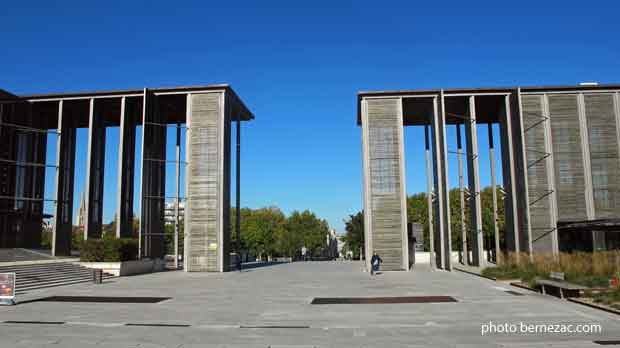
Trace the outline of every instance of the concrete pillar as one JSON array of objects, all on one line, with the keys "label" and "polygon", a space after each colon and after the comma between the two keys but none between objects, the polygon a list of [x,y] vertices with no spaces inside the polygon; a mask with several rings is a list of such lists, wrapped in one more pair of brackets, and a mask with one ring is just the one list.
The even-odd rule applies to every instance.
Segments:
[{"label": "concrete pillar", "polygon": [[500,264],[502,254],[500,246],[500,240],[498,224],[498,215],[497,194],[495,166],[494,141],[493,136],[493,124],[489,121],[488,128],[489,158],[490,164],[491,185],[492,193],[493,224],[493,228],[495,248],[495,260],[496,264]]},{"label": "concrete pillar", "polygon": [[529,203],[527,181],[527,172],[523,139],[520,94],[520,90],[504,97],[503,112],[500,113],[500,125],[502,148],[502,157],[504,182],[506,194],[505,200],[506,242],[507,251],[518,252],[527,252],[531,257],[531,230],[529,226]]},{"label": "concrete pillar", "polygon": [[620,93],[616,92],[614,95],[615,114],[616,120],[616,134],[617,138],[618,154],[618,158],[620,161]]},{"label": "concrete pillar", "polygon": [[384,261],[382,269],[389,270],[408,270],[409,266],[408,248],[404,162],[402,103],[402,98],[373,98],[362,100],[362,120],[364,153],[365,213],[365,235],[366,263],[369,270],[372,252],[376,251]]},{"label": "concrete pillar", "polygon": [[516,217],[518,216],[517,209],[516,185],[515,178],[517,174],[514,162],[515,160],[512,135],[512,126],[511,122],[509,97],[505,97],[503,112],[500,115],[500,125],[503,174],[503,179],[504,189],[506,193],[505,200],[505,238],[506,248],[508,252],[514,252],[519,253],[522,249],[520,243],[518,221]]},{"label": "concrete pillar", "polygon": [[167,128],[164,117],[159,111],[157,97],[145,88],[143,98],[142,157],[141,198],[140,241],[140,257],[163,258],[165,251],[165,240],[164,235],[165,189],[166,142]]},{"label": "concrete pillar", "polygon": [[[547,170],[546,177],[547,185],[547,189],[549,193],[548,201],[549,211],[549,220],[548,227],[552,230],[551,235],[552,252],[555,256],[559,256],[559,238],[557,224],[558,219],[557,200],[557,193],[555,181],[555,167],[553,155],[546,157],[545,163]],[[548,154],[553,154],[553,142],[551,125],[549,121],[549,105],[547,95],[543,95],[543,116],[547,119],[544,123],[544,152]],[[534,223],[532,213],[533,202],[531,198],[528,202],[530,209],[528,213],[529,218],[529,225],[532,243],[532,252],[534,252],[534,235],[532,231]],[[530,184],[528,175],[528,198],[530,193]],[[523,100],[519,90],[519,101]],[[521,103],[522,107],[522,115],[525,106]],[[528,173],[530,169],[528,164]],[[525,121],[523,126],[526,127]]]},{"label": "concrete pillar", "polygon": [[472,265],[480,267],[485,265],[482,223],[479,170],[479,162],[477,137],[475,96],[469,96],[469,120],[465,122],[467,147],[468,171],[470,210],[470,236],[469,241],[472,248]]},{"label": "concrete pillar", "polygon": [[104,116],[97,108],[95,99],[91,97],[89,107],[88,151],[87,156],[87,170],[85,180],[85,207],[86,213],[84,231],[84,239],[97,238],[101,238],[102,234],[103,202],[105,142],[105,138],[106,134]]},{"label": "concrete pillar", "polygon": [[429,249],[430,265],[433,270],[436,266],[436,262],[434,249],[433,206],[433,181],[431,169],[431,163],[429,131],[429,126],[425,124],[425,150],[426,164],[427,186],[427,205],[428,223],[429,235],[428,233],[429,241]]},{"label": "concrete pillar", "polygon": [[118,174],[117,209],[116,216],[117,220],[116,231],[117,238],[129,238],[133,237],[133,222],[134,218],[133,205],[134,190],[135,158],[136,126],[140,112],[137,101],[131,98],[126,97],[122,97],[121,101],[121,108],[119,138],[119,155]]},{"label": "concrete pillar", "polygon": [[56,160],[56,191],[55,198],[56,202],[55,219],[53,228],[52,249],[51,251],[53,256],[71,256],[71,242],[73,223],[73,205],[75,162],[76,138],[76,128],[72,125],[72,121],[68,114],[65,117],[64,106],[64,101],[60,100],[58,107],[58,130]]},{"label": "concrete pillar", "polygon": [[455,128],[456,130],[458,166],[459,186],[460,217],[461,235],[461,263],[465,264],[469,264],[469,253],[467,245],[467,230],[465,218],[465,192],[464,186],[463,163],[463,155],[460,124],[458,122]]},{"label": "concrete pillar", "polygon": [[186,155],[188,164],[186,174],[185,241],[185,270],[191,272],[200,271],[205,272],[223,272],[229,270],[230,207],[230,110],[227,105],[227,97],[225,91],[215,91],[208,93],[189,94],[187,101],[187,146]]},{"label": "concrete pillar", "polygon": [[236,237],[236,245],[237,265],[237,269],[241,270],[241,233],[240,231],[241,227],[240,196],[240,185],[241,179],[240,175],[241,165],[240,161],[241,149],[241,116],[239,113],[236,117],[236,219],[235,223]]},{"label": "concrete pillar", "polygon": [[175,166],[176,170],[175,191],[175,211],[174,252],[175,257],[174,266],[177,270],[179,266],[178,262],[179,256],[179,244],[180,222],[180,188],[181,166],[181,128],[180,123],[177,123],[176,128],[176,161]]},{"label": "concrete pillar", "polygon": [[434,99],[434,113],[432,121],[433,160],[436,201],[435,218],[437,228],[435,235],[437,258],[437,266],[442,269],[448,270],[452,270],[451,255],[451,233],[450,218],[449,195],[449,188],[447,175],[448,171],[447,166],[447,151],[445,125],[445,105],[443,91],[442,89],[439,96]]}]

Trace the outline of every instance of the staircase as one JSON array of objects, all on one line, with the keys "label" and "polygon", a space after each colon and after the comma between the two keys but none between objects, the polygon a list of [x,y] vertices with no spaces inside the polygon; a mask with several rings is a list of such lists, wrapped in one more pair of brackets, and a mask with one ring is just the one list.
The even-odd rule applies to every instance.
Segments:
[{"label": "staircase", "polygon": [[[46,262],[42,262],[27,264],[19,264],[4,266],[0,266],[0,273],[16,273],[16,294],[22,294],[28,291],[40,289],[82,283],[93,282],[93,270],[74,263],[62,261],[52,261]],[[114,277],[110,274],[103,273],[103,280]]]}]

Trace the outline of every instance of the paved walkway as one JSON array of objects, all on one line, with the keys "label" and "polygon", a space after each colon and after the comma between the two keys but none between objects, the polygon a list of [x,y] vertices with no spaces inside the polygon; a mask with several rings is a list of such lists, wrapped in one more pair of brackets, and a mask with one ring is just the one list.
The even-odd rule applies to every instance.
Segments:
[{"label": "paved walkway", "polygon": [[[0,347],[265,347],[584,347],[601,347],[592,340],[620,339],[620,317],[557,299],[527,292],[465,273],[421,270],[387,273],[372,277],[361,271],[361,264],[348,262],[310,262],[304,263],[282,264],[223,274],[169,272],[140,276],[118,278],[98,286],[90,284],[52,289],[29,294],[20,300],[55,295],[106,296],[142,296],[169,297],[173,299],[154,304],[32,302],[0,309]],[[482,325],[491,322],[498,324],[602,324],[602,334],[489,334],[481,337]],[[345,305],[310,305],[314,297],[422,296],[443,295],[456,297],[457,303]],[[181,327],[127,326],[126,324],[190,325]],[[62,324],[22,323],[6,323],[6,321],[29,321],[58,322]],[[520,297],[505,291],[512,290],[524,294]]]}]

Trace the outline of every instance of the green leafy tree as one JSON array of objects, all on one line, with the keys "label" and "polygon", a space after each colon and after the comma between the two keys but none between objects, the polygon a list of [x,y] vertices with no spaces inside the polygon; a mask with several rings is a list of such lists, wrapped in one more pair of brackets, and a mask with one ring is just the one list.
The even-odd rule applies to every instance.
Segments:
[{"label": "green leafy tree", "polygon": [[283,234],[286,227],[286,217],[278,207],[268,207],[254,210],[244,219],[242,214],[242,238],[247,249],[261,259],[275,255],[277,251],[277,238]]},{"label": "green leafy tree", "polygon": [[420,224],[423,228],[424,244],[424,250],[429,250],[429,235],[428,216],[428,212],[427,195],[424,193],[417,193],[407,197],[407,208],[408,222]]},{"label": "green leafy tree", "polygon": [[294,211],[288,219],[286,237],[284,238],[287,256],[297,255],[296,251],[301,249],[304,245],[308,249],[309,255],[318,256],[323,248],[326,247],[326,237],[329,232],[329,224],[324,220],[320,219],[313,213],[308,210],[302,212]]},{"label": "green leafy tree", "polygon": [[353,258],[360,258],[360,251],[364,246],[364,215],[363,210],[357,213],[349,216],[345,221],[345,226],[346,234],[342,238],[344,243],[343,250],[346,253],[350,251],[353,253]]},{"label": "green leafy tree", "polygon": [[[418,223],[423,226],[424,240],[424,250],[429,250],[428,206],[427,197],[425,193],[417,193],[407,197],[407,207],[408,221]],[[484,237],[485,249],[494,248],[492,198],[492,191],[491,187],[485,187],[481,192],[481,213],[483,225],[482,226]],[[449,191],[450,197],[450,218],[453,250],[461,250],[461,229],[460,194],[458,188],[454,188]],[[504,202],[500,195],[501,189],[497,186],[498,222],[498,228],[500,232],[500,240],[503,240],[505,224]],[[470,209],[469,202],[466,194],[465,205],[465,223],[466,229],[469,229],[470,223]]]}]

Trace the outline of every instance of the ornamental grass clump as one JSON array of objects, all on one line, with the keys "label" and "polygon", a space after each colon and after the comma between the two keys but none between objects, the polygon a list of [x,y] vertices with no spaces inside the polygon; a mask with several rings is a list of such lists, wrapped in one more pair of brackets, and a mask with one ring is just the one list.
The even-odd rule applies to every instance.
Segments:
[{"label": "ornamental grass clump", "polygon": [[483,270],[482,274],[500,279],[518,279],[534,287],[536,278],[549,278],[550,272],[560,272],[564,273],[566,281],[592,287],[608,288],[611,277],[618,276],[620,269],[620,251],[606,251],[590,253],[586,252],[562,253],[558,255],[536,253],[531,257],[525,253],[509,253],[503,257],[503,262],[496,267],[490,267]]}]

